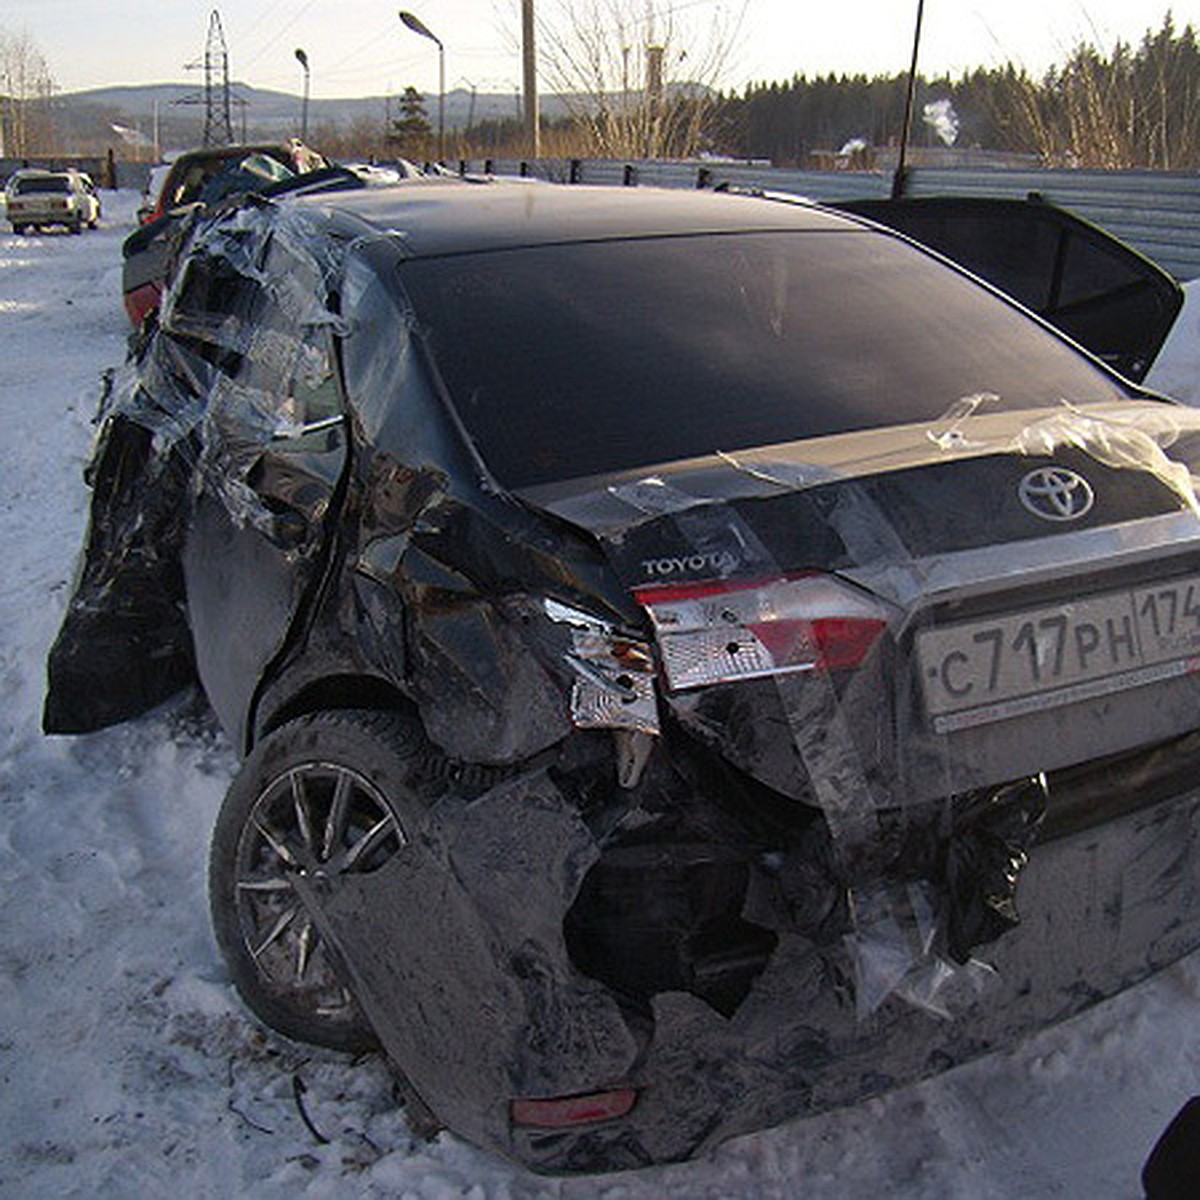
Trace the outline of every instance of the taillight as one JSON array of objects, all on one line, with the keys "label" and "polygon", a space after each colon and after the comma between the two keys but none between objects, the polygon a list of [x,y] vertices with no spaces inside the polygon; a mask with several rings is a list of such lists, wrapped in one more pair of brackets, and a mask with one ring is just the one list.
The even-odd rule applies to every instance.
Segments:
[{"label": "taillight", "polygon": [[888,625],[888,614],[879,601],[829,575],[807,574],[756,580],[722,580],[636,589],[635,598],[649,611],[655,628],[665,676],[671,689],[677,691],[711,684],[796,672],[857,668]]},{"label": "taillight", "polygon": [[625,1116],[633,1109],[638,1094],[634,1088],[621,1088],[616,1090],[574,1096],[534,1099],[515,1099],[510,1102],[511,1121],[516,1125],[546,1129],[564,1128],[610,1120]]}]

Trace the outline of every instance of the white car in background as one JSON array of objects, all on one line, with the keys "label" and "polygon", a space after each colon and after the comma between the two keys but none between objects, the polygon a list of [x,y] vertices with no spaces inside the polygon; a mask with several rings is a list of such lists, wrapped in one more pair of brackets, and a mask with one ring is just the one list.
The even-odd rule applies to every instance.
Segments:
[{"label": "white car in background", "polygon": [[58,171],[23,169],[13,175],[5,189],[6,215],[14,233],[20,234],[31,228],[36,229],[61,225],[74,234],[81,233],[84,227],[95,228],[99,221],[102,206],[95,186],[88,174],[74,170]]}]

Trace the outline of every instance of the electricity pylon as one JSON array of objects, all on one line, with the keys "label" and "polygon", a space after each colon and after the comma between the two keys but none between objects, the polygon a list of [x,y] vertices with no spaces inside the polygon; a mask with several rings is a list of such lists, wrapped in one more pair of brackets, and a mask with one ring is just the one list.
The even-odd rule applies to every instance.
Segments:
[{"label": "electricity pylon", "polygon": [[188,64],[187,69],[204,69],[204,94],[194,93],[176,100],[175,104],[186,105],[205,104],[205,118],[203,140],[204,147],[234,143],[229,75],[229,57],[219,12],[215,9],[211,12],[205,52],[202,61]]}]

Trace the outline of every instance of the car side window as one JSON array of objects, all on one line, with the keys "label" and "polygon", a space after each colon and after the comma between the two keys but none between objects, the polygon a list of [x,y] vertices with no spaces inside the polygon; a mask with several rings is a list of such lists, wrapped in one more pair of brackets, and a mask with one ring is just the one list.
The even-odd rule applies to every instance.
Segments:
[{"label": "car side window", "polygon": [[309,330],[303,340],[294,347],[296,355],[290,377],[274,394],[277,422],[272,441],[275,450],[320,453],[340,448],[344,441],[339,421],[343,411],[342,400],[329,333],[325,328]]},{"label": "car side window", "polygon": [[245,244],[226,244],[213,254],[193,255],[179,284],[177,300],[166,316],[167,331],[210,365],[226,381],[211,393],[232,420],[219,421],[220,428],[239,429],[277,450],[320,453],[343,445],[339,422],[343,407],[324,284],[315,265],[271,239],[264,247]]},{"label": "car side window", "polygon": [[266,255],[262,296],[241,382],[267,396],[276,422],[272,441],[275,449],[303,452],[322,452],[337,449],[344,443],[338,421],[344,410],[329,319],[330,296],[315,264],[292,251],[286,243],[273,238]]}]

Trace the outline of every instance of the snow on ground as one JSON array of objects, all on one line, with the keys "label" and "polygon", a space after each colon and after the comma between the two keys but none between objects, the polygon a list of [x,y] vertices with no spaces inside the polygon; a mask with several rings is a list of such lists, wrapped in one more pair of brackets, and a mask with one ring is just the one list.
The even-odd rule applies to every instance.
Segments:
[{"label": "snow on ground", "polygon": [[[44,656],[63,612],[88,501],[81,479],[102,369],[119,363],[125,346],[118,252],[139,198],[131,193],[106,193],[103,228],[83,235],[0,236],[0,888],[0,1193],[7,1197],[353,1197],[648,1200],[652,1197],[993,1197],[1135,1197],[1143,1158],[1170,1117],[1199,1086],[1200,954],[1025,1045],[867,1104],[731,1142],[703,1161],[640,1173],[563,1181],[539,1179],[444,1134],[428,1144],[410,1135],[379,1060],[358,1061],[286,1043],[255,1026],[233,996],[209,932],[204,881],[208,832],[236,761],[200,704],[190,698],[116,729],[81,738],[44,738],[39,731]],[[1172,346],[1171,378],[1200,391],[1200,313],[1188,309],[1189,340]]]},{"label": "snow on ground", "polygon": [[1194,280],[1184,285],[1185,302],[1146,380],[1146,385],[1161,391],[1191,405],[1200,406],[1200,313],[1200,280]]}]

